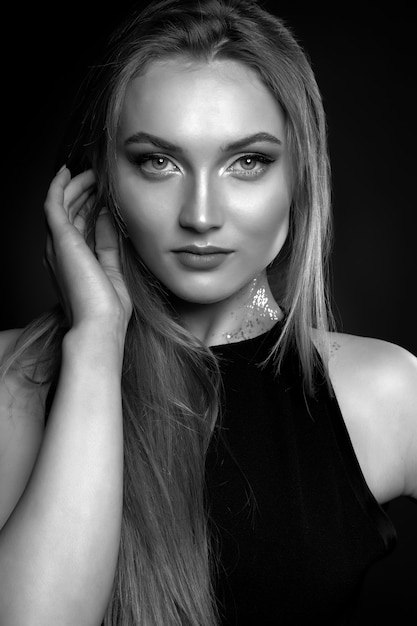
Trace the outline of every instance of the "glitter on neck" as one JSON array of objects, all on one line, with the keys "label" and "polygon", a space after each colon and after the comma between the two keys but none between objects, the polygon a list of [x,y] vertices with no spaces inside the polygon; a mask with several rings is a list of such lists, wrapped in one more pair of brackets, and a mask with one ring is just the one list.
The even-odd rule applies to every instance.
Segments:
[{"label": "glitter on neck", "polygon": [[237,342],[255,337],[265,331],[269,330],[271,323],[280,320],[280,311],[278,307],[271,308],[265,286],[263,285],[257,287],[259,278],[255,278],[252,282],[251,289],[246,303],[244,306],[244,313],[242,321],[237,329],[223,333],[223,336],[227,343]]}]

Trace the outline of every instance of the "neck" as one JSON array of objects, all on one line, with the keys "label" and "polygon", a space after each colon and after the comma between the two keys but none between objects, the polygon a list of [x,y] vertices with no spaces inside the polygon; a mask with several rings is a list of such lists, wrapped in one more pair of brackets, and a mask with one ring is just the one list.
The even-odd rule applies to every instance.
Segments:
[{"label": "neck", "polygon": [[263,272],[231,297],[223,301],[207,304],[198,304],[181,301],[173,304],[187,328],[207,346],[220,345],[226,343],[232,343],[255,337],[269,330],[283,315],[271,292],[265,272]]}]

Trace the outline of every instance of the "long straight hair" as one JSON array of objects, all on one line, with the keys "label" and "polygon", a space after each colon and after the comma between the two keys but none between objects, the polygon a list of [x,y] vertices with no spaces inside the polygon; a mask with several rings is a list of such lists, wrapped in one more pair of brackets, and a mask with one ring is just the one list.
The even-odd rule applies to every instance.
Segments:
[{"label": "long straight hair", "polygon": [[[126,339],[122,385],[125,460],[123,521],[120,551],[113,592],[105,618],[106,626],[215,625],[216,612],[211,583],[214,559],[208,535],[204,498],[204,472],[205,456],[218,412],[219,374],[214,355],[184,329],[170,307],[164,288],[149,272],[124,233],[114,177],[118,126],[126,89],[133,78],[145,72],[151,61],[179,55],[201,62],[222,59],[235,60],[254,70],[276,99],[284,113],[294,181],[283,292],[278,299],[286,314],[283,330],[271,356],[275,358],[277,370],[290,345],[299,352],[306,391],[314,393],[313,374],[318,364],[310,329],[326,330],[330,324],[326,289],[326,263],[329,250],[330,220],[329,170],[326,143],[326,126],[320,94],[306,55],[284,23],[250,0],[163,0],[133,12],[111,38],[104,59],[89,72],[74,120],[77,131],[68,144],[67,163],[73,173],[92,167],[98,180],[96,200],[88,219],[91,233],[101,206],[108,206],[119,229],[123,273],[134,305]],[[28,326],[6,367],[20,360],[36,347],[38,362],[54,386],[60,361],[60,345],[67,326],[61,310],[46,315]]]}]

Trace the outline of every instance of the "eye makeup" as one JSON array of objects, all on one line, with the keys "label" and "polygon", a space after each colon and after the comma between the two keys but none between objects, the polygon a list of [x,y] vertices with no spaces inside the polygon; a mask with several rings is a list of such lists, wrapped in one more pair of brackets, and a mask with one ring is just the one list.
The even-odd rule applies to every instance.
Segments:
[{"label": "eye makeup", "polygon": [[133,165],[137,167],[143,175],[152,178],[161,178],[180,171],[179,169],[172,160],[172,159],[162,154],[154,153],[144,153],[146,154],[129,155],[128,159]]},{"label": "eye makeup", "polygon": [[[237,158],[224,170],[227,174],[243,180],[255,179],[261,177],[276,160],[276,158],[258,153],[247,153]],[[173,162],[172,158],[159,153],[145,153],[145,154],[128,155],[129,161],[140,170],[141,174],[148,178],[158,179],[166,177],[181,171],[179,167]]]},{"label": "eye makeup", "polygon": [[[233,175],[243,179],[257,178],[263,175],[276,160],[275,158],[257,153],[249,153],[239,157],[228,167],[226,171]],[[241,167],[239,168],[235,167],[238,163]]]}]

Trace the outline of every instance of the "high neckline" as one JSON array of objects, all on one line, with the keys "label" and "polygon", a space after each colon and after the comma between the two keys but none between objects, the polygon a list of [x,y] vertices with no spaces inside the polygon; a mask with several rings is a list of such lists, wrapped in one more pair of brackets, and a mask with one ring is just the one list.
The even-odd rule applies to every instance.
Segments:
[{"label": "high neckline", "polygon": [[[226,342],[221,344],[217,344],[209,347],[215,354],[225,352],[251,352],[266,343],[271,344],[277,340],[279,335],[280,334],[284,323],[284,318],[276,322],[271,328],[253,337],[232,342]],[[271,343],[269,340],[271,337]]]}]

